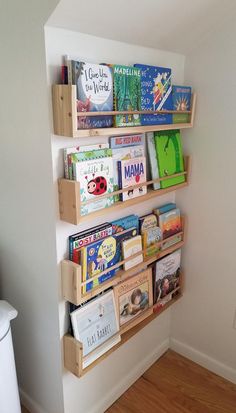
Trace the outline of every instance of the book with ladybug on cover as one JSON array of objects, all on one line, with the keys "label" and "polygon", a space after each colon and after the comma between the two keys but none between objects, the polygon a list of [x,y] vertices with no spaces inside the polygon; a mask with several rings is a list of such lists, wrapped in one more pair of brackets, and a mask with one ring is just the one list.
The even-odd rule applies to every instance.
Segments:
[{"label": "book with ladybug on cover", "polygon": [[[101,199],[98,195],[104,195],[113,192],[113,162],[111,149],[105,149],[103,150],[74,154],[71,156],[76,156],[77,162],[73,163],[73,174],[74,180],[79,181],[80,185],[80,194],[81,202],[84,202],[93,199],[95,201],[87,204],[81,205],[81,215],[86,215],[93,212],[110,206],[113,204],[114,200],[113,196]],[[104,152],[104,155],[98,156],[97,152]]]},{"label": "book with ladybug on cover", "polygon": [[136,197],[141,196],[147,193],[147,186],[141,186],[136,188],[132,188],[132,186],[146,182],[146,157],[138,157],[140,158],[135,158],[127,160],[118,161],[118,177],[119,185],[120,189],[129,188],[130,186],[130,190],[122,193],[121,196],[122,202]]}]

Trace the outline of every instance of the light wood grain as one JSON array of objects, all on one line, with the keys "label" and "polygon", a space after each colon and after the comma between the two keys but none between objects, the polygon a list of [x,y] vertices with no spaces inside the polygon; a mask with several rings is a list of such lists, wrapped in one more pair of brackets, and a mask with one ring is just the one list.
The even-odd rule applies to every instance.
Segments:
[{"label": "light wood grain", "polygon": [[[21,406],[21,413],[30,413],[29,410],[27,410],[22,404]],[[10,412],[9,411],[9,413],[10,413]]]},{"label": "light wood grain", "polygon": [[144,373],[142,377],[109,408],[105,413],[143,413],[147,412],[154,413],[236,413],[236,385],[233,384],[170,350],[162,357],[149,369]]}]

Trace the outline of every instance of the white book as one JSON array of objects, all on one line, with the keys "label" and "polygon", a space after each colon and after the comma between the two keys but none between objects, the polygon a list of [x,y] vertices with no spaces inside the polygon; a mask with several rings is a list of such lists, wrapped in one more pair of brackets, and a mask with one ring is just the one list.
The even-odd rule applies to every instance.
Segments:
[{"label": "white book", "polygon": [[[142,251],[142,240],[141,235],[138,235],[127,240],[123,241],[122,246],[123,254],[123,258],[126,259],[130,257],[131,257],[137,253]],[[124,270],[127,270],[137,265],[142,262],[143,262],[143,255],[141,252],[140,254],[124,263]]]},{"label": "white book", "polygon": [[[158,160],[157,158],[155,144],[154,137],[154,133],[152,132],[148,132],[147,135],[147,145],[149,160],[150,165],[151,175],[152,180],[160,178],[159,177]],[[153,184],[153,189],[155,190],[160,189],[160,182],[158,182]]]}]

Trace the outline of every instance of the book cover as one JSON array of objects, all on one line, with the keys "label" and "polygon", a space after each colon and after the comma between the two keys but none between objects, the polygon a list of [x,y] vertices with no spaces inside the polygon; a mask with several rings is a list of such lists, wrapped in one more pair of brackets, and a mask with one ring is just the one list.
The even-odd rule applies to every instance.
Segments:
[{"label": "book cover", "polygon": [[80,264],[80,254],[81,248],[94,242],[100,239],[102,239],[111,235],[112,235],[112,224],[108,223],[106,223],[90,228],[87,230],[69,236],[69,259],[78,264]]},{"label": "book cover", "polygon": [[188,114],[181,114],[181,112],[182,111],[189,111],[191,108],[191,87],[185,86],[174,86],[173,84],[172,89],[172,104],[173,110],[178,111],[180,112],[179,114],[173,114],[173,122],[174,124],[179,123],[188,123],[190,120],[190,115]]},{"label": "book cover", "polygon": [[143,314],[144,318],[146,313],[148,317],[146,310],[153,305],[152,282],[152,272],[150,268],[136,275],[131,277],[114,287],[114,292],[116,304],[117,312],[119,319],[119,323],[120,327],[121,327],[127,324],[132,328],[140,319]]},{"label": "book cover", "polygon": [[[113,69],[113,77],[114,99],[114,111],[137,111],[141,110],[141,92],[140,73],[140,69],[130,66],[116,65],[112,65]],[[131,114],[123,115],[117,115],[114,117],[115,121],[115,125],[118,127],[129,126],[140,126],[140,114]]]},{"label": "book cover", "polygon": [[79,152],[91,151],[101,149],[109,148],[109,144],[107,143],[103,143],[105,144],[101,144],[87,145],[74,147],[66,148],[63,149],[64,169],[64,177],[67,179],[72,179],[72,169],[70,171],[70,168],[72,168],[71,163],[71,158],[69,157],[68,159],[68,155],[70,155],[74,153]]},{"label": "book cover", "polygon": [[[130,228],[130,229],[98,241],[85,247],[81,249],[81,253],[82,275],[83,281],[87,281],[92,277],[103,272],[113,266],[117,264],[121,259],[122,249],[122,242],[127,239],[137,236],[137,228]],[[112,269],[106,273],[88,283],[83,289],[84,293],[90,290],[98,285],[114,276],[121,267],[117,267],[116,269]]]},{"label": "book cover", "polygon": [[171,300],[171,295],[169,295],[171,291],[175,290],[179,285],[180,270],[181,250],[178,250],[174,252],[161,259],[156,262],[155,275],[156,302],[162,299],[168,295],[169,300]]},{"label": "book cover", "polygon": [[[122,247],[123,257],[124,259],[128,258],[137,253],[142,251],[142,242],[141,235],[138,235],[134,237],[129,239],[122,242]],[[142,262],[143,262],[143,255],[141,252],[139,255],[132,259],[124,263],[124,269],[125,271],[137,265]]]},{"label": "book cover", "polygon": [[115,234],[119,233],[131,228],[136,228],[138,234],[139,224],[139,217],[136,215],[132,214],[132,215],[127,216],[116,220],[111,222],[112,226],[112,233]]},{"label": "book cover", "polygon": [[182,235],[178,234],[175,234],[177,235],[170,239],[167,238],[162,244],[161,249],[162,251],[168,248],[169,248],[175,244],[181,242],[182,240]]},{"label": "book cover", "polygon": [[131,135],[110,137],[109,142],[110,140],[110,147],[111,149],[115,149],[123,147],[139,145],[145,146],[145,138],[144,134],[134,134],[136,135]]},{"label": "book cover", "polygon": [[176,204],[174,203],[168,203],[163,205],[159,207],[158,207],[153,210],[153,213],[157,216],[161,215],[161,214],[169,211],[173,209],[176,209]]},{"label": "book cover", "polygon": [[176,209],[170,211],[162,214],[159,217],[158,221],[162,234],[162,238],[163,240],[176,234],[182,230],[181,225],[181,220],[180,211],[177,207]]},{"label": "book cover", "polygon": [[144,257],[150,256],[155,254],[162,249],[161,248],[160,246],[156,245],[160,240],[161,242],[162,235],[161,230],[157,225],[156,227],[152,227],[145,230],[144,229],[142,237],[143,239],[143,246],[145,251],[144,253]]},{"label": "book cover", "polygon": [[[155,132],[155,140],[156,152],[158,160],[159,173],[160,177],[164,177],[182,172],[184,171],[184,164],[180,131],[178,130],[172,130],[166,131]],[[165,188],[185,182],[185,175],[180,175],[182,176],[174,177],[161,181],[161,188]]]},{"label": "book cover", "polygon": [[[73,164],[74,176],[75,180],[80,182],[80,192],[81,202],[84,202],[88,200],[93,200],[95,201],[87,204],[81,205],[81,215],[85,215],[90,213],[110,206],[113,204],[114,200],[113,196],[106,198],[99,198],[99,194],[100,195],[108,194],[113,192],[113,164],[112,156],[111,152],[109,156],[94,159],[90,159],[83,161],[79,161]],[[72,156],[79,155],[88,154],[88,151],[83,153],[73,154]],[[104,149],[104,151],[112,151],[108,149]]]},{"label": "book cover", "polygon": [[[155,144],[154,137],[154,133],[152,132],[147,132],[147,147],[149,160],[151,175],[151,179],[154,180],[159,178],[158,160],[157,158]],[[155,182],[157,183],[153,183],[153,189],[156,190],[160,189],[160,182]]]},{"label": "book cover", "polygon": [[[135,64],[135,67],[141,69],[141,110],[172,110],[171,83],[171,69],[162,67],[139,64]],[[141,125],[168,124],[172,123],[172,114],[142,114],[141,117]]]},{"label": "book cover", "polygon": [[153,214],[148,214],[139,218],[139,226],[140,234],[144,234],[142,233],[149,228],[157,226],[157,217]]},{"label": "book cover", "polygon": [[128,160],[119,161],[117,162],[118,168],[118,172],[119,188],[127,188],[131,187],[129,190],[121,194],[122,202],[136,197],[141,196],[147,193],[147,186],[141,186],[137,188],[132,188],[132,186],[146,182],[146,157],[139,157],[141,158],[136,158]]},{"label": "book cover", "polygon": [[[77,97],[77,112],[112,111],[113,109],[113,90],[112,71],[110,67],[105,65],[82,62],[71,60],[71,83],[76,85]],[[113,122],[113,116],[100,116],[92,117],[80,116],[78,118],[77,125],[78,129],[99,128],[111,127]]]},{"label": "book cover", "polygon": [[[119,332],[119,327],[113,290],[111,290],[106,293],[104,293],[93,300],[80,307],[71,313],[71,319],[74,335],[75,338],[83,343],[83,356],[85,356],[85,363],[82,368],[84,368],[106,351],[111,347],[111,339],[115,337]],[[86,358],[93,351],[93,358]],[[97,348],[99,352],[94,352]],[[118,341],[114,341],[114,345]]]},{"label": "book cover", "polygon": [[[135,158],[144,157],[145,153],[144,152],[144,146],[140,145],[137,145],[126,147],[121,147],[116,149],[112,149],[113,165],[113,169],[114,187],[114,191],[115,191],[119,190],[118,173],[118,164],[117,166],[118,161],[131,159]],[[114,198],[115,201],[120,199],[119,195],[116,195]]]}]

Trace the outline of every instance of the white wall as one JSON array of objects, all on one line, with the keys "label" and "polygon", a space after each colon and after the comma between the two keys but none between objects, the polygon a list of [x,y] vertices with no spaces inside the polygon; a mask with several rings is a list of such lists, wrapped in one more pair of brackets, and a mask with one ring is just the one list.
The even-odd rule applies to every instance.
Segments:
[{"label": "white wall", "polygon": [[37,411],[49,413],[63,413],[61,373],[61,363],[58,309],[58,277],[56,263],[56,247],[54,206],[55,202],[52,183],[51,149],[46,82],[45,57],[43,25],[52,8],[56,6],[56,1],[50,0],[43,2],[23,0],[19,2],[1,2],[0,24],[1,90],[0,127],[1,132],[0,173],[0,297],[9,301],[20,312],[17,318],[12,324],[19,383],[33,413]]},{"label": "white wall", "polygon": [[[169,330],[170,314],[168,310],[149,325],[135,337],[80,379],[76,378],[70,373],[65,371],[63,377],[63,383],[65,406],[65,413],[101,413],[134,381],[138,378],[147,367],[167,349],[169,341]],[[70,57],[92,62],[101,62],[131,64],[139,62],[166,66],[173,68],[173,78],[175,82],[182,83],[184,70],[184,57],[180,55],[131,45],[55,28],[45,27],[45,38],[49,85],[58,80],[60,63],[62,55],[69,53]],[[56,207],[58,220],[57,225],[57,256],[58,264],[67,254],[67,241],[69,235],[90,226],[135,212],[141,215],[150,211],[153,207],[174,199],[174,194],[170,194],[161,198],[140,204],[136,209],[126,208],[115,214],[111,214],[78,227],[59,221],[58,207]],[[63,176],[63,164],[61,148],[87,143],[87,138],[79,140],[53,136],[52,147],[55,191],[56,197],[56,181],[58,176]],[[60,306],[61,336],[65,333],[67,326],[67,317],[65,313],[65,303],[61,300]],[[90,142],[97,142],[97,138],[92,138]]]},{"label": "white wall", "polygon": [[192,84],[198,93],[196,123],[185,142],[187,151],[193,155],[192,183],[186,192],[177,195],[177,200],[189,217],[188,242],[183,254],[186,273],[186,289],[184,297],[172,312],[171,327],[172,347],[219,373],[236,382],[236,329],[232,329],[236,306],[236,272],[235,249],[236,219],[235,211],[236,195],[235,185],[236,179],[236,137],[235,130],[236,62],[235,41],[236,35],[235,16],[231,20],[212,36],[207,38],[203,44],[186,57],[186,84]]}]

